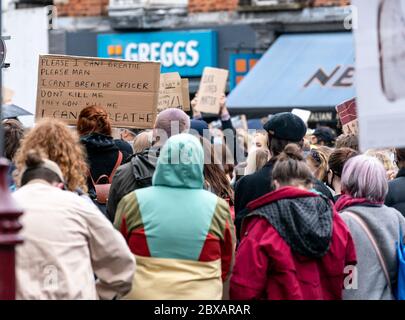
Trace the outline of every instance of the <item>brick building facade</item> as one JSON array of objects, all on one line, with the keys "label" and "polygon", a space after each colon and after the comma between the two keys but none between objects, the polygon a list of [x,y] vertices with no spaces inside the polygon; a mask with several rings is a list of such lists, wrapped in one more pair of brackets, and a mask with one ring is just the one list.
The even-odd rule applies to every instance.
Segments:
[{"label": "brick building facade", "polygon": [[[107,15],[108,0],[65,0],[56,2],[59,17],[60,16],[69,16],[73,17],[88,16],[102,16]],[[212,12],[221,11],[235,11],[241,8],[248,7],[250,0],[246,1],[242,0],[188,0],[188,12],[191,13]],[[313,0],[305,1],[307,0],[295,1],[281,0],[280,3],[283,4],[285,3],[286,7],[297,5],[305,7],[320,7],[343,6],[350,5],[350,0]],[[275,9],[279,6],[270,6],[268,7],[261,7],[265,10]]]},{"label": "brick building facade", "polygon": [[[58,27],[50,32],[49,45],[49,53],[88,56],[110,57],[103,48],[117,44],[122,47],[122,58],[132,59],[131,53],[140,53],[132,44],[144,46],[152,40],[154,45],[179,41],[185,43],[184,34],[196,32],[215,33],[215,45],[199,56],[203,59],[211,55],[215,57],[214,66],[234,71],[233,81],[229,80],[227,90],[228,94],[243,76],[237,74],[232,61],[236,55],[257,55],[255,59],[260,59],[261,55],[268,51],[281,36],[291,34],[316,35],[320,33],[341,34],[349,34],[350,30],[345,22],[351,15],[350,0],[172,0],[163,5],[161,0],[53,0],[58,9]],[[181,75],[189,79],[189,86],[191,97],[198,89],[201,73],[191,75],[187,74]],[[333,121],[333,112],[328,111],[328,121]],[[99,39],[111,39],[104,42]],[[200,49],[207,48],[204,44]],[[133,41],[130,46],[128,41]]]}]

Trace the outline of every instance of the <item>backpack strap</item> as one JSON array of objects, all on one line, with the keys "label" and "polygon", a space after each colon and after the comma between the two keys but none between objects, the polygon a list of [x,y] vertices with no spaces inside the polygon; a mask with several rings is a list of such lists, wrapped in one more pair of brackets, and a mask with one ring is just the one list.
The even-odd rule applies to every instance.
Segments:
[{"label": "backpack strap", "polygon": [[105,178],[107,178],[110,184],[112,183],[112,179],[116,171],[121,164],[123,159],[123,155],[121,151],[118,151],[118,157],[115,164],[110,176],[109,176],[105,174],[100,176],[97,180],[98,181],[94,181],[93,177],[92,177],[90,169],[88,169],[88,174],[92,182],[93,186],[94,186],[99,183],[100,179]]},{"label": "backpack strap", "polygon": [[377,243],[369,228],[366,223],[360,216],[355,213],[351,211],[345,211],[344,213],[348,215],[356,221],[361,227],[366,234],[370,241],[377,255],[379,261],[384,273],[385,277],[390,288],[392,291],[392,287],[390,278],[389,274],[385,260]]},{"label": "backpack strap", "polygon": [[114,167],[110,175],[109,177],[108,175],[108,180],[111,185],[112,181],[112,180],[114,176],[116,171],[121,164],[123,159],[123,155],[121,151],[118,151],[118,157]]}]

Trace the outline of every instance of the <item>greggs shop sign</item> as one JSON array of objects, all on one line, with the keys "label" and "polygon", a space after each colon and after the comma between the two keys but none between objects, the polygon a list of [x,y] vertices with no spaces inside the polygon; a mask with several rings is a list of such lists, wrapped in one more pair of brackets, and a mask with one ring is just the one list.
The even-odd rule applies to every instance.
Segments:
[{"label": "greggs shop sign", "polygon": [[179,72],[181,76],[193,77],[197,77],[202,75],[204,67],[209,66],[217,67],[217,36],[215,31],[209,30],[200,30],[196,31],[161,32],[139,33],[111,34],[100,34],[97,38],[98,56],[106,58],[118,58],[136,61],[159,61],[162,67],[160,72]]}]

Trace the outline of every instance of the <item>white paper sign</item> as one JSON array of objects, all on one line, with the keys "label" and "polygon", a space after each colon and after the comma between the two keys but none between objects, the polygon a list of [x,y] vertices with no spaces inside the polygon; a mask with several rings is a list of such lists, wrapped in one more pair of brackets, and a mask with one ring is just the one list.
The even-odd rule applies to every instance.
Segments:
[{"label": "white paper sign", "polygon": [[354,31],[356,46],[357,97],[360,147],[362,151],[372,148],[399,147],[405,147],[405,40],[405,0],[353,0],[354,18],[358,19]]},{"label": "white paper sign", "polygon": [[311,113],[312,112],[307,110],[295,108],[292,111],[292,113],[299,117],[306,123],[307,123],[310,117]]}]

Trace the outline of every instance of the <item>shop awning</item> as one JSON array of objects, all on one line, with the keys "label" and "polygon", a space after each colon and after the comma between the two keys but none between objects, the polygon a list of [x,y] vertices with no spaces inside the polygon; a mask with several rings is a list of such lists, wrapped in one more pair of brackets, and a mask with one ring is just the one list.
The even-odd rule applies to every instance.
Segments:
[{"label": "shop awning", "polygon": [[254,110],[258,112],[277,109],[306,108],[313,110],[318,110],[331,108],[342,102],[355,96],[354,75],[354,40],[352,34],[348,32],[335,32],[330,33],[290,34],[280,36],[264,55],[256,65],[229,95],[227,101],[228,108],[234,111],[248,113]]}]

